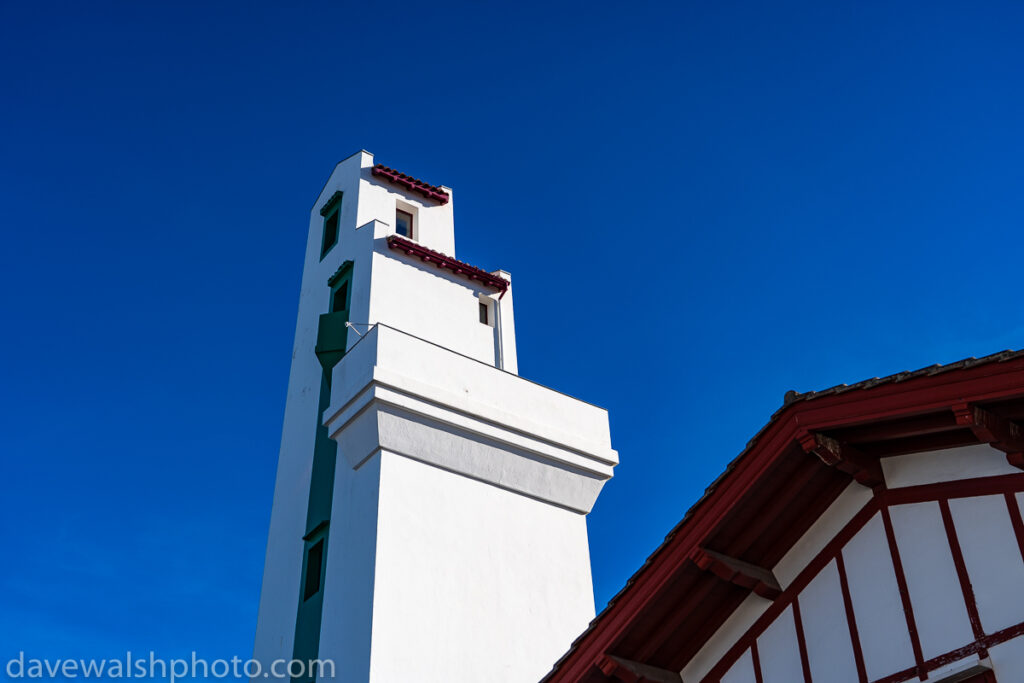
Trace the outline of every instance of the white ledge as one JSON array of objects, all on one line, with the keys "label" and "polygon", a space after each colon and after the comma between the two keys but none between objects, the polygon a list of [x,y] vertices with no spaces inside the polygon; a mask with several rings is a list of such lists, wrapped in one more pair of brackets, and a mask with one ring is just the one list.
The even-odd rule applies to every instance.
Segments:
[{"label": "white ledge", "polygon": [[610,445],[607,411],[389,327],[376,325],[359,339],[333,371],[331,404],[323,421],[351,467],[357,467],[382,449],[585,513],[590,510],[604,482],[611,477],[619,458]]}]

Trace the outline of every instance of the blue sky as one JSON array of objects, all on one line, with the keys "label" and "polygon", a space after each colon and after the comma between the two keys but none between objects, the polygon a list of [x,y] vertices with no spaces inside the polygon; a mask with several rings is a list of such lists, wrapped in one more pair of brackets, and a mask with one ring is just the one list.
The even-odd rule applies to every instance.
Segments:
[{"label": "blue sky", "polygon": [[596,594],[599,609],[782,402],[783,395],[1024,345],[1021,287],[1024,9],[1017,3],[783,3],[170,3],[0,4],[0,289],[4,322],[0,343],[0,544],[0,643],[37,656],[114,656],[129,650],[245,657],[251,653],[309,208],[335,162],[364,147],[381,162],[455,190],[459,258],[515,275],[520,374],[608,408],[622,463],[589,519]]}]

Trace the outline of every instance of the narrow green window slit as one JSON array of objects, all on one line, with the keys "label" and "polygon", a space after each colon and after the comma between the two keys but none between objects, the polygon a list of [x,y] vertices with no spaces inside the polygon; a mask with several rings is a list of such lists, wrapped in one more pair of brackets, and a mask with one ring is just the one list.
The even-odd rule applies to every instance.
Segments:
[{"label": "narrow green window slit", "polygon": [[323,559],[323,539],[311,546],[308,552],[307,561],[306,578],[304,592],[304,600],[307,600],[320,591]]},{"label": "narrow green window slit", "polygon": [[324,232],[323,243],[321,259],[337,241],[338,235],[338,223],[339,217],[336,209],[326,217],[324,224]]}]

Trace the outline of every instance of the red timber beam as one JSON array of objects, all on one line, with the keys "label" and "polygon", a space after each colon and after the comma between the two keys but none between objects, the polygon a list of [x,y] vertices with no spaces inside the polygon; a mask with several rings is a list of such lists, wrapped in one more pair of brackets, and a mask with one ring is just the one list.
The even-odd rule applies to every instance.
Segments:
[{"label": "red timber beam", "polygon": [[600,670],[606,675],[624,683],[682,683],[681,674],[611,655],[605,655],[599,666]]},{"label": "red timber beam", "polygon": [[953,406],[953,410],[958,424],[970,428],[978,439],[1005,453],[1007,460],[1011,465],[1020,469],[1024,469],[1024,430],[1012,421],[1002,418],[976,405],[968,403],[960,403]]},{"label": "red timber beam", "polygon": [[693,555],[693,561],[700,569],[710,572],[721,579],[751,591],[760,596],[769,600],[775,600],[781,595],[782,589],[775,576],[771,571],[741,560],[729,557],[723,554],[704,548],[697,548]]},{"label": "red timber beam", "polygon": [[884,484],[884,479],[879,461],[864,454],[852,446],[840,442],[823,434],[804,430],[798,434],[797,439],[806,453],[814,454],[824,463],[850,475],[859,483],[870,488],[874,488]]}]

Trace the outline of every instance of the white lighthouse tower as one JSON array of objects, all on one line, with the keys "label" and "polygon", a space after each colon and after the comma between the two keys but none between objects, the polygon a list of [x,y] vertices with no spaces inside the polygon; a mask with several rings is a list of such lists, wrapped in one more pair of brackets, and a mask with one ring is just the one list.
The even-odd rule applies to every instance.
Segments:
[{"label": "white lighthouse tower", "polygon": [[335,680],[358,683],[529,683],[540,679],[594,616],[586,517],[618,459],[610,444],[607,411],[518,377],[510,274],[479,269],[455,259],[452,191],[374,164],[373,155],[362,151],[338,163],[312,209],[255,643],[255,658],[268,670],[274,660],[334,660]]}]

